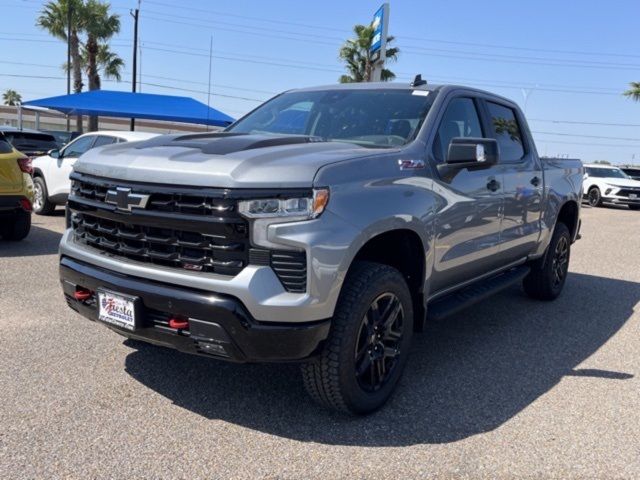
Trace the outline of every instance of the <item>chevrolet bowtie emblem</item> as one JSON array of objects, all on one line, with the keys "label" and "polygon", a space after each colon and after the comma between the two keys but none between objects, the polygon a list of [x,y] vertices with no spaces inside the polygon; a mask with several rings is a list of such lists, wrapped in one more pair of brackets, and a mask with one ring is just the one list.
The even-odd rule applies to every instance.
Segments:
[{"label": "chevrolet bowtie emblem", "polygon": [[119,210],[130,211],[134,208],[145,209],[150,197],[149,195],[132,193],[131,188],[118,187],[114,190],[108,190],[106,194],[105,201],[106,203],[115,204]]}]

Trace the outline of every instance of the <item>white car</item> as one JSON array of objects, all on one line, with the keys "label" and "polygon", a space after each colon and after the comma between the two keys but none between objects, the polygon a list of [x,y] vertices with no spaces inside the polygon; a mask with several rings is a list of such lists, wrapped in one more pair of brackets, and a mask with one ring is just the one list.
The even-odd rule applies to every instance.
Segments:
[{"label": "white car", "polygon": [[33,211],[38,214],[45,215],[52,213],[57,205],[65,205],[70,189],[70,183],[69,176],[78,157],[92,148],[118,143],[145,140],[158,135],[153,133],[122,131],[99,131],[85,134],[78,137],[59,150],[55,149],[48,152],[48,154],[34,159],[32,163],[34,168],[34,192]]},{"label": "white car", "polygon": [[597,207],[607,203],[613,204],[626,205],[633,210],[640,210],[640,181],[633,179],[619,168],[611,165],[603,165],[592,164],[584,166],[585,172],[583,186],[583,194],[591,207]]}]

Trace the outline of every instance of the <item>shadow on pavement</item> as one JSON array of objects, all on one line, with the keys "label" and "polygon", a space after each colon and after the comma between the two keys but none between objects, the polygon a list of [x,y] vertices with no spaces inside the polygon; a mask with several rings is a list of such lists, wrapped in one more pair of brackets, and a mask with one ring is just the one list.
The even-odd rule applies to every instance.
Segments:
[{"label": "shadow on pavement", "polygon": [[[32,225],[29,234],[25,239],[16,242],[0,240],[0,258],[15,257],[33,256],[54,254],[58,252],[58,248],[62,234],[58,232],[44,228],[38,225],[39,221],[37,215],[32,215]],[[52,215],[58,217],[64,217],[65,213],[64,210],[58,210]]]},{"label": "shadow on pavement", "polygon": [[640,298],[640,283],[572,273],[561,297],[556,302],[546,303],[531,301],[515,287],[441,323],[431,325],[426,332],[415,337],[414,348],[401,384],[387,406],[369,417],[353,418],[327,411],[313,404],[305,394],[295,365],[240,365],[186,355],[172,350],[127,341],[135,350],[126,357],[126,370],[132,377],[185,409],[211,419],[219,419],[253,429],[291,439],[329,444],[368,446],[400,446],[424,443],[452,442],[499,427],[556,385],[565,376],[588,376],[610,382],[613,389],[618,381],[633,377],[632,373],[575,368],[610,339],[631,316]]}]

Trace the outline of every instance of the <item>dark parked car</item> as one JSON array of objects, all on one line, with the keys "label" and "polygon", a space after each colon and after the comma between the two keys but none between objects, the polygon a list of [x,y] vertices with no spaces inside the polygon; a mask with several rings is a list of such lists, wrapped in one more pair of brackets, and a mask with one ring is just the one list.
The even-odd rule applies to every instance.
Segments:
[{"label": "dark parked car", "polygon": [[58,148],[61,148],[76,138],[82,133],[75,131],[70,132],[62,130],[44,130],[43,132],[51,135],[55,137],[55,139],[58,144]]},{"label": "dark parked car", "polygon": [[633,179],[636,180],[640,180],[640,167],[622,167],[621,170]]},{"label": "dark parked car", "polygon": [[11,145],[17,150],[31,158],[44,155],[50,150],[58,148],[58,143],[53,135],[34,130],[24,129],[20,129],[4,126],[6,127],[0,127],[0,131]]}]

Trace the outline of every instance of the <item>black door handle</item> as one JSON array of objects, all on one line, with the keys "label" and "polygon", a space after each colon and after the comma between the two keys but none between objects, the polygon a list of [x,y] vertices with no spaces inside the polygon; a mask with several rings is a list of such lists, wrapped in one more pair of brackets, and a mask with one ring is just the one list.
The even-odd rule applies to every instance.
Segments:
[{"label": "black door handle", "polygon": [[533,177],[530,182],[533,186],[537,187],[541,184],[541,180],[540,178],[536,176],[537,177]]},{"label": "black door handle", "polygon": [[500,187],[500,183],[496,180],[495,179],[491,179],[487,184],[487,189],[488,189],[493,192],[497,191]]}]

